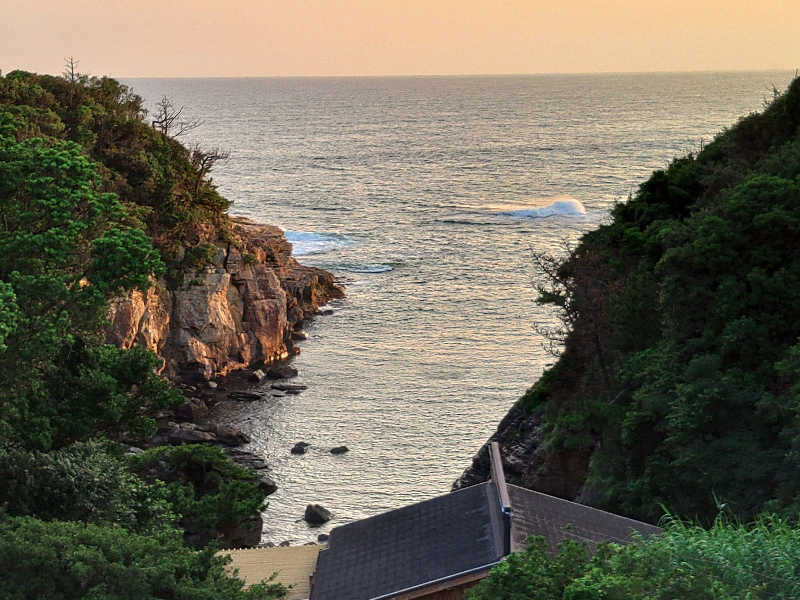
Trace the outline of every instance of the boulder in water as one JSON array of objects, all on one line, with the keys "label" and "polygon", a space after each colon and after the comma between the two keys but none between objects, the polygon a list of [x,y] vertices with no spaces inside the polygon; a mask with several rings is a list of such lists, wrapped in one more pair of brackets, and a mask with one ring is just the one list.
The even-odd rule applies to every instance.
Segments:
[{"label": "boulder in water", "polygon": [[298,370],[289,365],[282,364],[280,365],[272,365],[266,372],[266,377],[270,379],[288,379],[298,375]]},{"label": "boulder in water", "polygon": [[308,448],[311,444],[304,442],[298,442],[291,448],[291,454],[300,455],[306,453]]},{"label": "boulder in water", "polygon": [[319,504],[309,504],[305,511],[304,520],[313,525],[321,525],[327,522],[331,519],[331,512]]},{"label": "boulder in water", "polygon": [[264,397],[260,394],[252,392],[240,391],[235,391],[228,394],[228,398],[232,400],[243,401],[247,401],[260,400]]}]

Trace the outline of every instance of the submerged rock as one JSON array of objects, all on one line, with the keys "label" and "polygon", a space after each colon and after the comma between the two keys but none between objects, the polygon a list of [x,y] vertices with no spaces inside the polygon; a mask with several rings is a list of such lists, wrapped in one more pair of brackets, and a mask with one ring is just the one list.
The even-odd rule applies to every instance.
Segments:
[{"label": "submerged rock", "polygon": [[264,474],[258,475],[258,486],[267,496],[272,494],[277,491],[278,487],[275,481],[270,477]]},{"label": "submerged rock", "polygon": [[265,397],[261,394],[252,392],[240,391],[236,391],[228,393],[228,398],[232,400],[247,401],[261,400]]},{"label": "submerged rock", "polygon": [[209,411],[205,402],[199,398],[191,398],[184,404],[173,408],[174,416],[177,420],[195,422],[203,419],[207,417]]},{"label": "submerged rock", "polygon": [[299,392],[307,389],[307,386],[302,384],[295,384],[278,382],[271,384],[271,389],[288,392],[289,393],[299,393]]},{"label": "submerged rock", "polygon": [[205,443],[217,443],[216,436],[211,433],[194,429],[176,428],[178,429],[171,429],[167,434],[167,440],[169,444],[174,445],[188,444]]},{"label": "submerged rock", "polygon": [[250,442],[250,438],[239,429],[231,426],[218,425],[214,427],[214,432],[219,443],[231,446],[239,446]]},{"label": "submerged rock", "polygon": [[338,446],[333,448],[331,448],[330,453],[334,455],[338,455],[343,454],[349,451],[349,447],[343,445],[342,446]]}]

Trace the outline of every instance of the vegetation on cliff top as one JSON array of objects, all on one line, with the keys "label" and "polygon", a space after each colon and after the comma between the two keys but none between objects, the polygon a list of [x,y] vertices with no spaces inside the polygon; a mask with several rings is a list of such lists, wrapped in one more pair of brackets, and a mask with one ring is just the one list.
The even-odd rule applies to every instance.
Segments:
[{"label": "vegetation on cliff top", "polygon": [[562,543],[556,555],[551,555],[542,538],[533,538],[526,551],[514,554],[491,572],[489,576],[467,594],[469,600],[669,600],[677,598],[699,600],[765,600],[797,598],[800,593],[800,576],[796,567],[800,558],[800,531],[775,517],[762,519],[748,528],[719,518],[709,529],[675,520],[668,523],[664,533],[626,546],[611,544],[600,547],[591,559],[585,547],[572,539]]},{"label": "vegetation on cliff top", "polygon": [[[153,412],[183,400],[155,371],[160,359],[139,347],[124,351],[101,342],[109,300],[132,289],[147,289],[152,277],[181,267],[181,260],[203,255],[205,245],[225,234],[227,202],[217,194],[207,172],[217,154],[188,149],[146,121],[141,99],[113,79],[84,77],[71,70],[65,78],[14,71],[0,78],[0,481],[0,571],[4,598],[269,598],[283,595],[282,587],[269,584],[244,590],[242,581],[224,574],[224,560],[213,557],[213,548],[199,553],[183,545],[181,527],[236,527],[261,508],[265,497],[250,474],[236,467],[219,448],[187,448],[149,451],[133,460],[122,456],[118,439],[142,439],[154,433]],[[147,472],[148,461],[179,462],[189,472],[202,472],[203,478],[164,481]]]},{"label": "vegetation on cliff top", "polygon": [[588,459],[583,496],[595,505],[653,522],[661,516],[664,508],[684,517],[712,522],[721,503],[744,521],[767,509],[795,516],[800,505],[800,257],[795,250],[800,244],[800,78],[759,113],[748,115],[696,154],[674,160],[667,169],[654,172],[633,197],[613,209],[611,222],[585,235],[541,288],[541,301],[558,306],[565,322],[566,343],[560,359],[526,398],[527,408],[540,416],[543,426],[543,445],[549,453],[585,452]]}]

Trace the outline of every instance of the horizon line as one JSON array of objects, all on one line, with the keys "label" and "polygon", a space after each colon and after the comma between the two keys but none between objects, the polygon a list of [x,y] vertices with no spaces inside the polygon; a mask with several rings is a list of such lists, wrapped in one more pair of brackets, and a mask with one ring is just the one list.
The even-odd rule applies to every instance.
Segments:
[{"label": "horizon line", "polygon": [[612,70],[606,71],[520,72],[472,73],[393,73],[371,74],[283,74],[249,75],[106,75],[120,79],[258,79],[341,78],[418,78],[471,77],[513,77],[536,76],[575,76],[598,75],[647,75],[670,74],[747,73],[790,72],[800,73],[799,67],[771,67],[764,68],[693,69],[685,70],[668,69],[647,71],[641,70],[616,71]]}]

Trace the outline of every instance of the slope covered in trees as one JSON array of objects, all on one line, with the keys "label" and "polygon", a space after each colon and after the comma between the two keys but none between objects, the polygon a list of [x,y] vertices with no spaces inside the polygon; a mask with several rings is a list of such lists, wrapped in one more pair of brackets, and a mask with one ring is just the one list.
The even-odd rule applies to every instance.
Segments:
[{"label": "slope covered in trees", "polygon": [[[531,487],[543,487],[560,465],[572,465],[563,478],[572,478],[581,499],[594,505],[649,521],[657,521],[665,507],[676,515],[710,521],[716,516],[721,503],[745,520],[766,509],[796,514],[800,497],[800,421],[800,258],[796,250],[800,241],[800,79],[796,79],[785,93],[777,95],[762,113],[748,115],[696,154],[674,160],[667,169],[654,172],[633,197],[613,209],[611,222],[585,235],[561,263],[539,256],[547,274],[540,287],[540,301],[557,306],[564,324],[565,346],[557,362],[516,406],[537,429],[537,447],[523,477]],[[505,432],[506,446],[513,446],[514,432]]]},{"label": "slope covered in trees", "polygon": [[[72,72],[64,78],[15,71],[0,78],[0,540],[0,596],[6,598],[269,598],[282,596],[282,586],[264,585],[244,590],[242,581],[227,575],[212,546],[199,553],[184,545],[185,526],[235,527],[263,507],[265,497],[253,475],[234,465],[219,448],[186,446],[171,450],[152,449],[130,459],[118,440],[144,440],[155,431],[154,412],[184,400],[155,370],[161,360],[140,347],[123,350],[103,343],[103,330],[110,300],[131,290],[149,288],[152,277],[177,272],[207,255],[207,244],[225,235],[227,202],[218,195],[208,175],[209,153],[190,150],[146,122],[141,100],[113,79],[82,77]],[[160,481],[148,468],[152,462],[183,466],[203,474],[201,479]]]},{"label": "slope covered in trees", "polygon": [[[537,254],[539,301],[557,307],[563,327],[547,331],[553,347],[564,344],[558,360],[517,403],[493,436],[501,442],[512,481],[665,526],[665,533],[625,546],[607,545],[591,558],[583,546],[568,541],[554,557],[539,540],[501,564],[467,595],[471,600],[541,598],[582,600],[620,598],[796,598],[800,592],[796,566],[800,537],[797,520],[800,499],[800,255],[800,77],[760,112],[743,118],[697,154],[674,160],[665,170],[656,171],[627,202],[614,207],[609,223],[587,234],[563,257]],[[467,485],[483,474],[482,453],[456,485]]]}]

